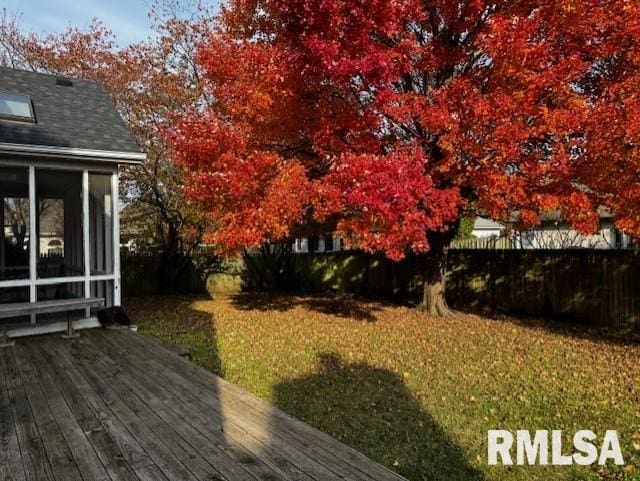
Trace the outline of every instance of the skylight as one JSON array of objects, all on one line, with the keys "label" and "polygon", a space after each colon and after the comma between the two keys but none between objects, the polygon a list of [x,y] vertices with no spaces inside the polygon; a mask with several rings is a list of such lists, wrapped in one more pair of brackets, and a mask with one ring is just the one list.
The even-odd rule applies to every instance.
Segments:
[{"label": "skylight", "polygon": [[20,121],[35,122],[35,120],[30,99],[27,95],[23,95],[5,92],[0,92],[0,119],[16,120]]}]

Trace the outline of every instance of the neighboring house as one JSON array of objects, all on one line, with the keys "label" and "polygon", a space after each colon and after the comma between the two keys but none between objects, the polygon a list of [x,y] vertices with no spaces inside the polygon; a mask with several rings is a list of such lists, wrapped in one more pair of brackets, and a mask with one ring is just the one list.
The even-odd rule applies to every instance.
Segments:
[{"label": "neighboring house", "polygon": [[472,237],[480,239],[484,238],[493,237],[500,237],[504,229],[504,225],[489,219],[481,217],[477,217],[474,223],[474,227],[472,233]]},{"label": "neighboring house", "polygon": [[584,235],[572,229],[567,221],[563,220],[559,213],[549,213],[544,215],[541,225],[527,231],[516,233],[513,237],[517,247],[527,249],[573,249],[577,248],[598,249],[627,249],[632,247],[633,239],[629,236],[615,227],[612,215],[604,210],[600,211],[600,226],[599,231],[591,235]]},{"label": "neighboring house", "polygon": [[299,238],[294,240],[293,245],[293,253],[315,253],[334,252],[345,251],[345,244],[342,236],[333,234],[328,234],[321,236],[314,236],[306,238]]},{"label": "neighboring house", "polygon": [[[518,249],[574,249],[578,248],[601,249],[628,249],[634,245],[633,239],[628,235],[615,228],[612,215],[603,210],[600,213],[600,230],[592,235],[585,236],[570,228],[569,224],[561,218],[559,213],[550,213],[543,215],[541,225],[522,232],[517,231],[508,233],[505,225],[487,218],[477,217],[474,223],[474,227],[470,239],[455,240],[452,245],[456,248],[477,249],[509,248]],[[328,235],[294,239],[293,246],[293,253],[314,253],[334,252],[346,250],[344,240],[340,235]]]},{"label": "neighboring house", "polygon": [[127,209],[125,208],[121,213],[121,219],[123,223],[120,234],[120,247],[131,253],[138,251],[140,249],[141,239],[143,239],[143,233],[139,230],[134,222],[127,222]]},{"label": "neighboring house", "polygon": [[632,247],[633,239],[615,227],[612,215],[603,209],[600,213],[600,228],[598,232],[592,235],[584,235],[572,229],[568,222],[564,220],[559,212],[548,213],[542,216],[542,221],[540,225],[526,231],[507,233],[504,225],[488,219],[480,217],[476,219],[472,233],[473,239],[465,240],[455,243],[459,247],[469,247],[476,248],[496,246],[502,248],[543,249],[572,249],[579,248],[602,249],[626,249]]},{"label": "neighboring house", "polygon": [[0,324],[11,326],[10,335],[50,332],[65,327],[59,323],[73,309],[82,327],[98,325],[91,309],[121,303],[119,244],[118,164],[138,164],[145,159],[112,102],[101,86],[96,83],[0,67],[0,224],[4,227],[0,231]]}]

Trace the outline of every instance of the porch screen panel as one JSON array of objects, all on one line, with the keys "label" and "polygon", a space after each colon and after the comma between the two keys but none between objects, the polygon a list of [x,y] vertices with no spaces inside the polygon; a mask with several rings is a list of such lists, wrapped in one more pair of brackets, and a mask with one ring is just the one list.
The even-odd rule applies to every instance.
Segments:
[{"label": "porch screen panel", "polygon": [[37,217],[37,246],[38,250],[37,273],[39,278],[75,277],[84,275],[83,232],[82,199],[82,172],[58,171],[50,169],[36,169],[36,195],[38,204]]},{"label": "porch screen panel", "polygon": [[37,286],[37,301],[59,300],[70,299],[78,299],[84,297],[84,282],[72,282],[68,283],[64,283],[49,285]]},{"label": "porch screen panel", "polygon": [[[37,287],[37,301],[62,300],[84,298],[84,282],[68,282],[51,285],[43,285]],[[44,323],[65,321],[67,318],[67,312],[58,312],[54,313],[37,314],[37,323]],[[84,310],[73,310],[68,313],[74,319],[79,319],[84,318]]]},{"label": "porch screen panel", "polygon": [[[28,285],[27,287],[8,287],[0,288],[0,310],[2,304],[13,303],[24,303],[29,302],[30,294]],[[29,316],[19,316],[17,317],[0,319],[0,328],[10,325],[23,323],[31,321]]]},{"label": "porch screen panel", "polygon": [[89,216],[90,226],[89,230],[90,248],[90,266],[92,275],[104,275],[113,274],[113,262],[114,258],[113,243],[113,201],[111,189],[111,174],[89,174]]},{"label": "porch screen panel", "polygon": [[29,279],[29,200],[28,169],[24,167],[12,167],[0,165],[0,224],[2,228],[0,234],[0,281],[20,280]]},{"label": "porch screen panel", "polygon": [[[114,305],[114,284],[112,280],[106,280],[102,281],[93,281],[90,283],[91,297],[98,298],[105,298],[105,306],[109,307]],[[94,312],[100,309],[93,309]]]}]

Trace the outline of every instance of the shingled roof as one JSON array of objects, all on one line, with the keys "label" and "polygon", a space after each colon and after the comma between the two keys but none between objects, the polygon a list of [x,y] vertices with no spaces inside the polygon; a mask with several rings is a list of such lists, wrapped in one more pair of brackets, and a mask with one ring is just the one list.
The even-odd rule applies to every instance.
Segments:
[{"label": "shingled roof", "polygon": [[24,152],[30,150],[36,155],[46,155],[57,152],[62,156],[92,157],[96,160],[111,160],[133,162],[144,160],[144,156],[110,98],[98,83],[84,80],[68,79],[61,81],[56,76],[8,68],[0,66],[0,92],[28,95],[31,100],[35,117],[35,123],[0,119],[0,152]]}]

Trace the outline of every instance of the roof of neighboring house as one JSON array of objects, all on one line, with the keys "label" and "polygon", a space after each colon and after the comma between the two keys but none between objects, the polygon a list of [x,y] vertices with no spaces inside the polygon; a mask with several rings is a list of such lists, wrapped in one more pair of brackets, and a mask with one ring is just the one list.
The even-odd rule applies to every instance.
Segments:
[{"label": "roof of neighboring house", "polygon": [[490,219],[481,217],[476,217],[474,224],[474,230],[501,230],[505,227],[503,225]]},{"label": "roof of neighboring house", "polygon": [[[555,210],[542,214],[541,218],[542,222],[561,222],[565,221],[564,215],[560,210]],[[597,209],[600,220],[611,219],[614,217],[610,210],[603,206],[602,206]]]},{"label": "roof of neighboring house", "polygon": [[68,158],[79,157],[91,158],[98,160],[125,162],[139,162],[144,160],[144,155],[117,110],[114,104],[100,84],[91,81],[72,79],[62,79],[58,76],[0,67],[0,92],[4,93],[30,96],[35,122],[10,120],[0,117],[0,152],[27,155],[51,156]]},{"label": "roof of neighboring house", "polygon": [[[483,217],[475,217],[474,230],[500,230],[504,229],[504,225],[491,219]],[[542,214],[540,217],[542,223],[561,223],[566,222],[564,215],[561,210],[554,210]],[[605,207],[598,207],[598,213],[601,221],[604,220],[608,220],[613,218],[613,214]],[[512,220],[515,221],[517,217],[517,213],[513,213]]]}]

